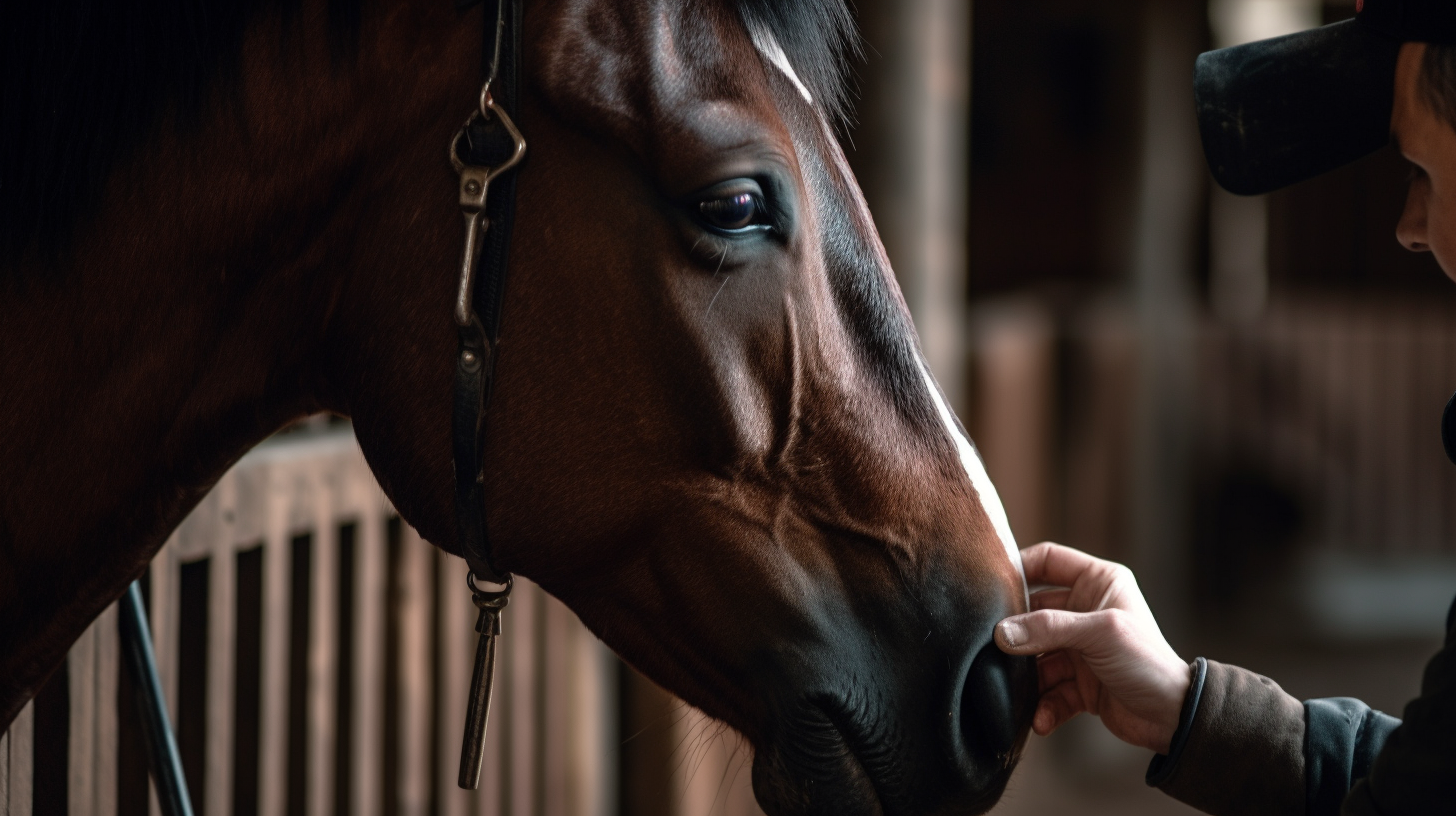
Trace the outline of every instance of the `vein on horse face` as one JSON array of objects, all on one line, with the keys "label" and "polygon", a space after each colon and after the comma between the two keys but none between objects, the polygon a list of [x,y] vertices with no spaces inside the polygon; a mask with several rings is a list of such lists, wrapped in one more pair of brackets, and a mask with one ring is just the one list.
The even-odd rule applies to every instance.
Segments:
[{"label": "vein on horse face", "polygon": [[[711,311],[719,296],[726,287],[732,276],[729,275],[724,277],[723,282],[715,293],[708,306],[705,315],[705,319],[711,316]],[[724,248],[718,267],[713,274],[715,279],[720,275],[724,264],[728,255],[728,249]]]}]

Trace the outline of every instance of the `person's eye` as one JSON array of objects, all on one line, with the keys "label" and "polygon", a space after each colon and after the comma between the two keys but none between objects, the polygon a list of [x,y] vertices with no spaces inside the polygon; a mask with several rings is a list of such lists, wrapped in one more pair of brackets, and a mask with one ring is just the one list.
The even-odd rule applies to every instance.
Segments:
[{"label": "person's eye", "polygon": [[757,183],[746,179],[726,185],[721,185],[698,200],[696,205],[698,220],[707,227],[717,232],[730,235],[738,235],[771,229],[763,194]]}]

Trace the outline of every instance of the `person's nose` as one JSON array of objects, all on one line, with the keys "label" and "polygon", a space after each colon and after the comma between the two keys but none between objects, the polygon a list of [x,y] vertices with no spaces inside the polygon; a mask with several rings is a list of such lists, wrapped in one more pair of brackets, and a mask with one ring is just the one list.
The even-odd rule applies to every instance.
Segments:
[{"label": "person's nose", "polygon": [[1427,212],[1426,197],[1429,187],[1418,178],[1410,184],[1404,209],[1396,231],[1397,240],[1405,248],[1413,252],[1428,252],[1430,249],[1427,237]]}]

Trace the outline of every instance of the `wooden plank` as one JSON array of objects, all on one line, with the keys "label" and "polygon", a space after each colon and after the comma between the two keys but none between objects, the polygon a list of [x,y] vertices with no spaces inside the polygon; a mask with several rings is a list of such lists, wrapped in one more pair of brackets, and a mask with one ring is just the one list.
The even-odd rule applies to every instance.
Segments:
[{"label": "wooden plank", "polygon": [[267,488],[258,490],[267,519],[263,558],[262,665],[260,674],[259,809],[260,814],[284,814],[287,806],[289,659],[289,641],[291,617],[292,552],[283,499],[277,493],[287,490],[286,485],[276,483],[270,478],[260,478]]},{"label": "wooden plank", "polygon": [[427,816],[430,799],[430,764],[431,626],[434,597],[433,584],[434,549],[421,539],[412,528],[405,526],[401,534],[397,604],[398,648],[397,665],[389,668],[396,673],[398,693],[397,810],[400,816]]},{"label": "wooden plank", "polygon": [[307,697],[308,713],[306,748],[307,787],[305,813],[309,816],[333,816],[336,733],[336,706],[338,639],[337,603],[338,561],[338,525],[323,494],[325,487],[320,474],[312,473],[308,485],[308,492],[299,495],[297,501],[311,501],[313,532],[309,625]]},{"label": "wooden plank", "polygon": [[95,793],[93,787],[95,777],[94,768],[96,752],[94,720],[96,716],[95,661],[95,627],[93,623],[74,643],[66,659],[65,669],[68,673],[69,701],[68,778],[69,816],[94,816]]},{"label": "wooden plank", "polygon": [[[462,559],[437,551],[438,581],[436,588],[439,606],[441,652],[439,656],[440,676],[437,686],[444,697],[437,701],[440,718],[436,725],[435,739],[439,758],[435,772],[437,811],[441,816],[467,816],[472,813],[475,796],[457,788],[458,765],[475,639],[473,629],[475,611],[465,580],[467,569]],[[492,709],[492,720],[498,721],[498,709]]]},{"label": "wooden plank", "polygon": [[546,693],[546,760],[545,812],[567,816],[607,816],[616,798],[614,765],[608,760],[615,755],[614,678],[609,677],[610,654],[565,605],[548,595],[545,600],[544,641],[547,651],[547,671],[543,680]]},{"label": "wooden plank", "polygon": [[[230,539],[220,527],[213,538],[208,578],[208,627],[206,649],[206,693],[205,790],[194,793],[194,801],[200,797],[206,814],[226,814],[231,811],[233,798],[236,618],[236,553]],[[229,490],[229,486],[219,485],[220,490]]]},{"label": "wooden plank", "polygon": [[10,740],[8,732],[0,733],[0,816],[8,816],[10,812],[10,786],[9,782],[10,766]]},{"label": "wooden plank", "polygon": [[7,735],[10,747],[8,759],[9,808],[7,816],[32,816],[33,780],[33,747],[34,707],[32,702],[26,704],[9,728]]},{"label": "wooden plank", "polygon": [[536,816],[539,790],[537,747],[543,735],[538,719],[540,696],[540,644],[538,640],[543,600],[542,593],[533,582],[517,577],[503,633],[508,640],[503,645],[507,652],[506,668],[510,675],[511,701],[507,710],[501,712],[503,719],[509,718],[508,758],[510,802],[502,810],[502,816]]},{"label": "wooden plank", "polygon": [[[378,816],[382,802],[384,686],[382,665],[384,656],[386,595],[385,574],[387,556],[384,538],[384,517],[377,501],[374,508],[365,508],[359,522],[355,542],[353,613],[351,624],[355,641],[354,652],[352,710],[353,729],[350,750],[352,795],[350,805],[351,812],[357,816]],[[362,489],[378,493],[371,480]]]},{"label": "wooden plank", "polygon": [[117,816],[117,756],[119,747],[118,696],[119,674],[121,667],[117,603],[112,603],[98,617],[92,627],[95,632],[95,703],[93,811],[97,816]]}]

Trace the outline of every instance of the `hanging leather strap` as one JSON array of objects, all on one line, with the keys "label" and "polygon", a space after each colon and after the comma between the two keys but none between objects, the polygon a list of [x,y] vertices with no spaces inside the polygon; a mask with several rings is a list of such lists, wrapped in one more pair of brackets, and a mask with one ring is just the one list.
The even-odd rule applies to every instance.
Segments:
[{"label": "hanging leather strap", "polygon": [[[462,205],[473,195],[484,199],[484,213],[474,225],[467,212],[467,229],[480,229],[479,244],[474,260],[474,285],[461,288],[468,307],[467,321],[456,320],[459,340],[456,368],[453,425],[457,526],[462,552],[477,580],[499,585],[508,583],[509,576],[495,567],[486,523],[483,456],[488,408],[499,345],[502,306],[515,207],[516,183],[514,172],[474,182],[462,174]],[[457,160],[470,168],[499,168],[519,160],[524,143],[507,120],[518,111],[521,1],[517,0],[485,0],[484,75],[490,79],[483,94],[508,116],[473,114],[453,147]]]}]

